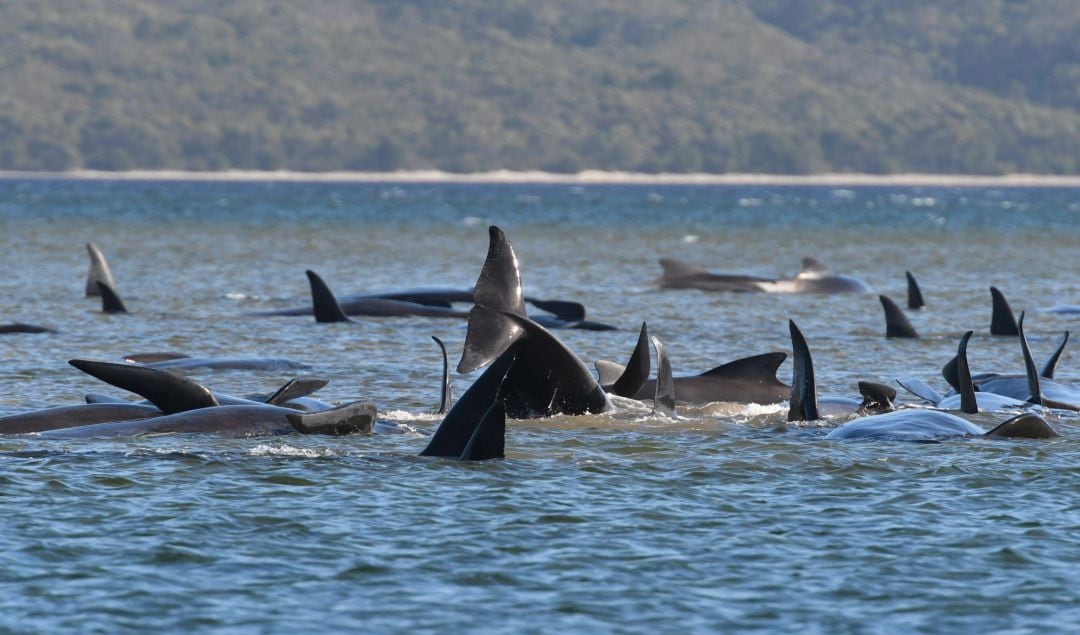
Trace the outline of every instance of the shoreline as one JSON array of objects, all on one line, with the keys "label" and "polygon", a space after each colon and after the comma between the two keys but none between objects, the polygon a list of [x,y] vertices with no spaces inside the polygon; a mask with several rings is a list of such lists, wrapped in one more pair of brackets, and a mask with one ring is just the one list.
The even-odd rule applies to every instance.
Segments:
[{"label": "shoreline", "polygon": [[388,172],[320,172],[231,170],[215,172],[171,170],[137,170],[117,172],[86,170],[61,172],[15,171],[0,171],[0,180],[163,181],[232,182],[364,183],[499,184],[616,185],[711,185],[837,186],[984,187],[1080,187],[1080,175],[1056,175],[1014,174],[997,176],[920,174],[916,173],[887,175],[844,173],[805,175],[742,174],[679,174],[671,173],[651,174],[594,170],[588,170],[575,174],[561,174],[537,171],[495,171],[463,174],[431,170]]}]

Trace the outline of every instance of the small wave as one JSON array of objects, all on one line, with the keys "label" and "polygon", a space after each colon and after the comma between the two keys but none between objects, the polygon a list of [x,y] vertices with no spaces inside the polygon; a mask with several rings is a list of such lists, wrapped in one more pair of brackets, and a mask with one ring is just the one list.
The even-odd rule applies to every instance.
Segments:
[{"label": "small wave", "polygon": [[444,415],[428,412],[412,412],[404,410],[388,410],[390,411],[380,412],[380,417],[394,421],[440,421]]},{"label": "small wave", "polygon": [[248,454],[252,456],[277,456],[311,458],[316,458],[338,456],[338,452],[328,448],[305,448],[288,445],[260,444],[248,450]]}]

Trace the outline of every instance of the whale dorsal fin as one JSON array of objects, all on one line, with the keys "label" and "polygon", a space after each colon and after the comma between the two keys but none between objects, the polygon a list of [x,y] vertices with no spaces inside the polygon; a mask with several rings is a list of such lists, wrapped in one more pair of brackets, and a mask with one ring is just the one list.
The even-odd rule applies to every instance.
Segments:
[{"label": "whale dorsal fin", "polygon": [[312,270],[305,270],[308,278],[312,296],[313,310],[316,322],[321,323],[346,322],[351,321],[342,309],[336,298],[321,277]]},{"label": "whale dorsal fin", "polygon": [[474,304],[487,308],[524,317],[526,313],[518,263],[514,250],[505,233],[496,226],[489,226],[489,246],[486,259],[474,289]]},{"label": "whale dorsal fin", "polygon": [[990,329],[991,335],[1012,336],[1019,335],[1018,325],[1011,308],[1008,302],[1002,293],[996,287],[990,286],[993,304],[992,311],[992,320]]},{"label": "whale dorsal fin", "polygon": [[772,352],[734,360],[698,375],[703,377],[726,378],[772,383],[778,383],[776,376],[779,366],[785,361],[787,354],[780,352]]},{"label": "whale dorsal fin", "polygon": [[662,279],[674,279],[706,273],[706,269],[681,260],[670,258],[661,258],[659,262],[662,268]]},{"label": "whale dorsal fin", "polygon": [[319,434],[337,436],[351,434],[367,434],[371,432],[377,415],[377,410],[375,404],[370,402],[353,402],[339,407],[313,412],[290,412],[285,414],[286,418],[297,432],[304,434]]},{"label": "whale dorsal fin", "polygon": [[934,405],[939,403],[945,398],[941,394],[920,379],[914,378],[896,379],[896,381],[899,385],[910,393]]},{"label": "whale dorsal fin", "polygon": [[102,301],[102,311],[109,314],[128,313],[125,306],[113,287],[102,281],[98,281],[97,284]]},{"label": "whale dorsal fin", "polygon": [[918,334],[898,305],[886,295],[879,295],[880,302],[884,310],[886,323],[886,338],[917,338]]},{"label": "whale dorsal fin", "polygon": [[829,272],[828,268],[815,258],[811,257],[804,257],[802,260],[802,266],[799,276],[820,276]]},{"label": "whale dorsal fin", "polygon": [[1067,329],[1061,342],[1054,352],[1047,361],[1040,373],[1040,377],[1047,379],[1053,379],[1060,358],[1069,340],[1070,334]]},{"label": "whale dorsal fin", "polygon": [[302,378],[294,378],[285,384],[269,397],[264,402],[271,405],[281,405],[293,399],[310,395],[326,386],[330,381],[312,377],[304,377]]},{"label": "whale dorsal fin", "polygon": [[1039,375],[1034,362],[1023,328],[1025,312],[1021,312],[1019,320],[1017,324],[1025,366],[1025,370],[1030,396],[1027,401],[1033,404],[1039,405],[1043,405]]},{"label": "whale dorsal fin", "polygon": [[495,401],[480,419],[470,437],[467,444],[458,458],[463,461],[480,461],[505,457],[505,440],[506,420],[505,405],[500,401]]},{"label": "whale dorsal fin", "polygon": [[1041,439],[1058,437],[1060,435],[1041,417],[1032,413],[1022,413],[1003,422],[983,435],[984,437],[997,438],[1018,438]]},{"label": "whale dorsal fin", "polygon": [[941,372],[942,376],[953,389],[958,392],[960,391],[960,386],[958,368],[958,358],[955,356],[942,367]]},{"label": "whale dorsal fin", "polygon": [[909,309],[915,310],[923,308],[925,304],[921,290],[918,283],[913,275],[910,271],[905,271],[907,282],[907,287],[908,305]]},{"label": "whale dorsal fin", "polygon": [[598,382],[603,386],[609,386],[615,383],[627,368],[621,364],[607,360],[595,360],[594,365],[598,375]]},{"label": "whale dorsal fin", "polygon": [[103,253],[92,243],[86,243],[86,247],[90,258],[90,265],[87,277],[86,288],[86,296],[89,297],[102,295],[97,285],[98,282],[103,282],[110,287],[115,288],[115,283],[107,262]]},{"label": "whale dorsal fin", "polygon": [[895,410],[894,401],[897,394],[896,390],[890,386],[880,383],[865,381],[859,381],[858,386],[860,394],[863,398],[861,406],[864,410],[874,412],[887,412]]},{"label": "whale dorsal fin", "polygon": [[967,346],[974,331],[967,331],[963,335],[958,346],[957,361],[958,386],[961,399],[961,411],[967,414],[978,414],[978,407],[967,356]]},{"label": "whale dorsal fin", "polygon": [[584,305],[578,302],[559,300],[545,300],[531,299],[529,303],[545,312],[550,313],[560,320],[568,322],[578,322],[586,320],[586,310]]},{"label": "whale dorsal fin", "polygon": [[649,342],[647,323],[643,321],[636,345],[628,362],[616,380],[612,382],[610,392],[621,397],[634,398],[648,379],[651,371],[650,352],[648,348]]},{"label": "whale dorsal fin", "polygon": [[137,365],[74,359],[68,363],[80,370],[116,387],[129,391],[144,397],[166,414],[219,405],[218,401],[207,388],[193,379],[166,371]]},{"label": "whale dorsal fin", "polygon": [[440,404],[437,413],[445,415],[450,408],[452,399],[447,350],[441,339],[435,336],[431,336],[441,350],[442,366]]},{"label": "whale dorsal fin", "polygon": [[820,419],[812,359],[804,337],[794,321],[789,320],[789,328],[793,349],[793,374],[788,421],[811,421]]},{"label": "whale dorsal fin", "polygon": [[661,341],[656,337],[651,337],[657,356],[657,377],[654,398],[654,411],[671,418],[676,418],[676,400],[673,376],[671,366]]}]

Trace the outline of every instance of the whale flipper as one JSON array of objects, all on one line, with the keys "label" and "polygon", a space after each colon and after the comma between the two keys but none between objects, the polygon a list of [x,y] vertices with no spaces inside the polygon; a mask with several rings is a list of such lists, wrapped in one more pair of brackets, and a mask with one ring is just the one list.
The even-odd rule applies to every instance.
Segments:
[{"label": "whale flipper", "polygon": [[907,289],[908,305],[909,309],[915,310],[923,308],[925,304],[919,285],[913,275],[910,271],[905,271],[907,282]]},{"label": "whale flipper", "polygon": [[480,419],[461,454],[458,458],[463,461],[480,461],[505,457],[505,441],[506,419],[505,406],[499,401],[495,401]]},{"label": "whale flipper", "polygon": [[90,265],[87,277],[86,288],[85,293],[87,297],[101,296],[101,292],[98,286],[98,282],[101,282],[112,288],[115,288],[115,283],[107,262],[102,252],[93,243],[86,243],[86,247],[90,258]]},{"label": "whale flipper", "polygon": [[622,397],[634,398],[644,384],[648,380],[651,369],[650,354],[648,347],[649,339],[647,323],[643,321],[636,345],[628,362],[619,376],[610,386],[609,392]]},{"label": "whale flipper", "polygon": [[102,301],[102,312],[110,314],[127,313],[126,307],[112,286],[98,280],[97,284]]},{"label": "whale flipper", "polygon": [[495,360],[456,402],[435,431],[428,445],[420,454],[424,456],[460,457],[473,434],[478,423],[499,398],[499,390],[515,360],[514,351],[509,351]]},{"label": "whale flipper", "polygon": [[148,400],[165,414],[169,414],[207,407],[218,406],[219,402],[207,388],[193,379],[166,371],[137,365],[74,359],[69,360],[69,364],[80,370],[116,387],[138,394]]},{"label": "whale flipper", "polygon": [[958,347],[957,358],[957,367],[959,391],[961,398],[961,411],[966,414],[975,414],[979,412],[967,356],[967,344],[974,331],[968,331],[963,334]]},{"label": "whale flipper", "polygon": [[312,377],[310,377],[292,379],[265,400],[265,403],[272,405],[282,405],[292,399],[308,396],[326,386],[330,381]]},{"label": "whale flipper", "polygon": [[674,381],[671,366],[661,341],[656,337],[651,337],[657,356],[657,378],[654,399],[654,412],[662,414],[670,418],[676,418],[676,403]]},{"label": "whale flipper", "polygon": [[917,338],[918,334],[903,312],[895,302],[885,295],[879,295],[880,302],[884,310],[886,323],[886,338]]},{"label": "whale flipper", "polygon": [[898,384],[910,393],[934,405],[942,401],[945,397],[940,393],[921,380],[916,378],[896,379]]},{"label": "whale flipper", "polygon": [[990,330],[991,335],[1011,336],[1015,336],[1019,335],[1018,325],[1008,302],[1002,293],[996,287],[990,286],[993,304],[992,313],[992,320]]},{"label": "whale flipper", "polygon": [[1040,377],[1047,379],[1053,379],[1055,374],[1057,365],[1062,354],[1069,340],[1070,334],[1066,329],[1061,342],[1052,355],[1048,359],[1040,373]]},{"label": "whale flipper", "polygon": [[793,348],[793,375],[788,421],[811,421],[820,419],[812,359],[804,337],[794,321],[789,320],[789,330]]},{"label": "whale flipper", "polygon": [[887,412],[895,410],[894,400],[897,394],[896,390],[889,386],[875,382],[863,381],[859,381],[858,384],[859,391],[863,399],[860,407],[863,411],[876,413]]},{"label": "whale flipper", "polygon": [[342,309],[337,300],[326,284],[318,274],[311,270],[305,270],[308,278],[312,296],[313,309],[316,322],[321,323],[346,322],[351,321]]},{"label": "whale flipper", "polygon": [[432,339],[437,343],[441,351],[442,361],[441,390],[440,403],[437,414],[445,415],[448,411],[452,403],[451,382],[449,372],[448,357],[446,347],[440,338],[432,335]]},{"label": "whale flipper", "polygon": [[1042,439],[1058,437],[1058,433],[1041,417],[1032,413],[1023,413],[1005,421],[983,435],[990,438],[1017,438]]},{"label": "whale flipper", "polygon": [[305,434],[316,434],[338,436],[352,434],[371,434],[377,413],[376,404],[369,402],[354,402],[335,408],[314,412],[290,412],[286,414],[286,418],[296,431]]},{"label": "whale flipper", "polygon": [[1025,366],[1025,371],[1030,395],[1027,402],[1038,405],[1048,405],[1043,403],[1039,378],[1039,374],[1036,368],[1023,328],[1025,312],[1021,312],[1019,320],[1017,324]]}]

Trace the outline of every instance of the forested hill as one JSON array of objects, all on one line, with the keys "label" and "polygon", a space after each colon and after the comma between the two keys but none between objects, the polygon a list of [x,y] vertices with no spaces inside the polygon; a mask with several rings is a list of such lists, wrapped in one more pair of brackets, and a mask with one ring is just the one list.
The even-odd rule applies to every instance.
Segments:
[{"label": "forested hill", "polygon": [[825,172],[1080,173],[1080,3],[1076,0],[549,0],[188,0],[179,4],[133,0],[0,2],[0,169],[216,169],[375,170],[438,168],[453,171],[508,169],[806,173]]}]

